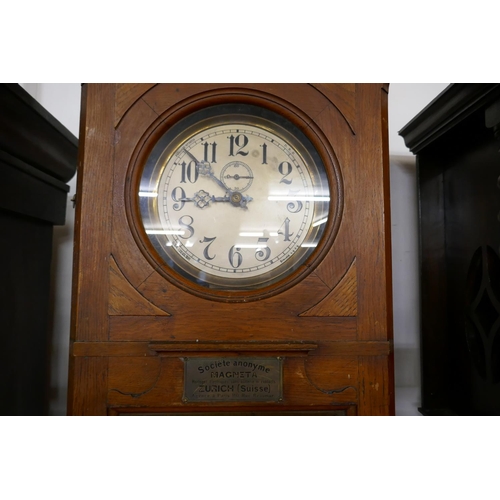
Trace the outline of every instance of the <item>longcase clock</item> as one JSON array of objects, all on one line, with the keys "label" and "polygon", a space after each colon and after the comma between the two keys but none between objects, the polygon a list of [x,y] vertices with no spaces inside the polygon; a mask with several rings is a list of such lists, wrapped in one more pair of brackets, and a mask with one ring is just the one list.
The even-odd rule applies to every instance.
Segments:
[{"label": "longcase clock", "polygon": [[85,84],[83,90],[82,123],[77,213],[68,413],[77,415],[178,414],[261,415],[382,415],[394,413],[387,138],[387,85],[373,84]]}]

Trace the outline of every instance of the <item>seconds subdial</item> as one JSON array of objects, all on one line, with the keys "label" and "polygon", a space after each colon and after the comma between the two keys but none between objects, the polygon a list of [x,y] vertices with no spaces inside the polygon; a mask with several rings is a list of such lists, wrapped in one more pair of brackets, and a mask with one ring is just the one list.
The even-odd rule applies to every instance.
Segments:
[{"label": "seconds subdial", "polygon": [[245,192],[250,186],[254,178],[252,171],[248,165],[240,161],[232,161],[223,168],[221,172],[221,180],[228,189],[232,191]]}]

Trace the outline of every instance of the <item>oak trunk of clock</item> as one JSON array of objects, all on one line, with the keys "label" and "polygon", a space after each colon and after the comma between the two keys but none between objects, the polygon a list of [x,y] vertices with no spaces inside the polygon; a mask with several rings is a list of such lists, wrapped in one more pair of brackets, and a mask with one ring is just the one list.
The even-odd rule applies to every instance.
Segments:
[{"label": "oak trunk of clock", "polygon": [[385,415],[394,413],[387,122],[387,85],[371,84],[85,84],[83,90],[77,206],[68,413],[76,415],[172,414],[262,414]]}]

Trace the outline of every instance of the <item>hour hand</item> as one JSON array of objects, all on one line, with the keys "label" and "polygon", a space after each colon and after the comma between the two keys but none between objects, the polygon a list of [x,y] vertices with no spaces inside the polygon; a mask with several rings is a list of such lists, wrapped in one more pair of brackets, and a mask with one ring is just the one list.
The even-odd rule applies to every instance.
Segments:
[{"label": "hour hand", "polygon": [[188,197],[178,199],[177,201],[186,202],[192,202],[197,207],[202,209],[208,206],[211,202],[220,201],[213,196],[205,190],[201,190],[194,193],[193,198],[186,198]]},{"label": "hour hand", "polygon": [[234,206],[238,206],[242,208],[246,208],[248,202],[253,201],[251,197],[241,195],[241,193],[235,192],[230,194],[223,197],[216,197],[212,195],[204,190],[201,190],[196,192],[192,198],[181,198],[175,201],[188,202],[193,202],[195,206],[201,209],[206,208],[210,203],[223,202],[229,202]]}]

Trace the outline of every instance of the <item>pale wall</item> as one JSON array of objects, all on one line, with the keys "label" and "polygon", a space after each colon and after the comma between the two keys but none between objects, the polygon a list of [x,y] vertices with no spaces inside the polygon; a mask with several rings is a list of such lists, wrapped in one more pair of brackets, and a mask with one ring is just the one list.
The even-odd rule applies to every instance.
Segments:
[{"label": "pale wall", "polygon": [[418,207],[415,158],[405,146],[403,138],[397,134],[399,130],[443,90],[449,84],[391,84],[389,90],[389,136],[391,191],[392,256],[393,280],[393,307],[395,354],[396,415],[419,415],[417,409],[420,404],[419,296],[418,269]]}]

